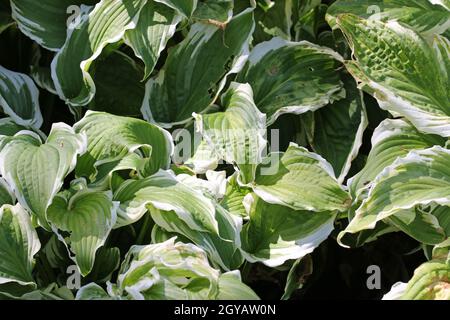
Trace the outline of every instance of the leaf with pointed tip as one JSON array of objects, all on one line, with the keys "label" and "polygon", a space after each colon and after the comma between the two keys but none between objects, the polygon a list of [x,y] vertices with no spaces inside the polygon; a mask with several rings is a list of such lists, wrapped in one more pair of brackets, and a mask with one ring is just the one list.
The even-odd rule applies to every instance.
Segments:
[{"label": "leaf with pointed tip", "polygon": [[31,78],[24,74],[11,71],[1,66],[0,67],[0,106],[6,114],[7,114],[17,123],[24,126],[30,126],[38,129],[42,124],[43,120],[39,104],[39,91]]},{"label": "leaf with pointed tip", "polygon": [[15,282],[21,285],[31,285],[36,286],[32,274],[34,262],[33,257],[40,249],[40,242],[36,232],[32,225],[29,215],[18,203],[16,206],[8,205],[1,206],[0,211],[0,284]]},{"label": "leaf with pointed tip", "polygon": [[253,101],[253,93],[251,85],[232,82],[229,88],[222,97],[222,105],[226,108],[225,112],[220,112],[203,115],[195,115],[197,131],[201,133],[216,155],[218,159],[222,159],[229,163],[233,164],[240,172],[240,177],[244,184],[249,183],[254,180],[256,167],[262,161],[262,153],[266,146],[267,142],[265,139],[266,129],[266,120],[265,115],[260,112]]},{"label": "leaf with pointed tip", "polygon": [[236,81],[250,84],[253,90],[255,103],[262,113],[267,114],[268,124],[272,124],[280,115],[287,113],[301,114],[310,111],[314,111],[334,101],[344,97],[343,84],[336,69],[341,68],[343,59],[339,54],[328,48],[315,45],[306,41],[298,42],[290,42],[277,37],[269,41],[261,43],[254,47],[246,65],[239,74]]},{"label": "leaf with pointed tip", "polygon": [[161,53],[164,49],[168,41],[175,34],[176,27],[181,20],[181,16],[177,14],[174,10],[164,5],[152,1],[148,1],[142,10],[140,16],[139,20],[135,28],[127,31],[124,38],[125,42],[132,48],[136,56],[140,58],[145,64],[145,74],[143,78],[145,81],[151,74]]},{"label": "leaf with pointed tip", "polygon": [[80,6],[83,4],[90,5],[95,4],[98,0],[43,0],[39,1],[31,0],[11,0],[12,16],[17,23],[20,30],[27,36],[43,47],[52,51],[56,51],[63,46],[66,39],[68,24],[80,18],[77,14],[80,14]]},{"label": "leaf with pointed tip", "polygon": [[62,186],[64,179],[75,167],[77,156],[83,153],[86,148],[86,137],[81,134],[76,134],[72,128],[62,123],[55,123],[45,143],[42,143],[38,135],[29,131],[22,131],[11,137],[4,137],[2,141],[4,146],[0,153],[0,173],[10,185],[20,204],[36,215],[41,225],[47,229],[46,212],[54,197]]},{"label": "leaf with pointed tip", "polygon": [[407,25],[419,32],[427,36],[431,36],[434,34],[439,34],[450,28],[450,8],[446,8],[438,2],[431,0],[364,0],[360,1],[348,0],[338,0],[329,7],[327,14],[327,20],[332,27],[336,27],[336,19],[338,15],[348,13],[356,15],[362,18],[385,21],[391,20],[395,20]]},{"label": "leaf with pointed tip", "polygon": [[140,12],[146,1],[138,0],[123,1],[117,0],[103,0],[97,4],[93,10],[88,13],[89,10],[83,6],[81,12],[83,18],[77,26],[69,30],[66,41],[63,46],[56,55],[52,63],[52,77],[54,81],[57,92],[61,99],[72,106],[81,106],[86,105],[93,99],[96,90],[95,85],[89,70],[92,63],[102,52],[105,46],[110,43],[118,42],[124,35],[127,30],[135,28]]},{"label": "leaf with pointed tip", "polygon": [[233,13],[234,1],[232,0],[200,0],[192,18],[195,20],[198,20],[215,24],[223,25],[224,28],[232,17]]},{"label": "leaf with pointed tip", "polygon": [[339,234],[339,239],[346,233],[355,233],[367,229],[373,229],[378,221],[400,213],[404,210],[411,209],[418,205],[427,205],[435,203],[444,206],[450,206],[450,173],[448,164],[450,160],[450,150],[438,146],[428,149],[409,152],[407,156],[398,159],[391,165],[387,167],[375,178],[369,191],[367,197],[357,211],[355,216],[345,230]]},{"label": "leaf with pointed tip", "polygon": [[185,17],[188,18],[192,15],[196,8],[198,3],[198,0],[155,0],[155,2],[157,2],[162,3],[171,8],[178,11],[181,14]]},{"label": "leaf with pointed tip", "polygon": [[401,25],[393,20],[386,23],[372,20],[364,20],[352,15],[347,14],[338,16],[337,25],[344,33],[349,42],[355,60],[346,62],[347,68],[360,83],[361,87],[376,98],[381,108],[402,116],[406,118],[419,130],[427,133],[440,135],[446,137],[450,137],[450,109],[448,101],[450,101],[450,53],[450,45],[448,40],[439,36],[435,36],[433,45],[428,44],[418,33]]},{"label": "leaf with pointed tip", "polygon": [[51,226],[56,229],[58,233],[68,232],[69,236],[64,238],[64,242],[69,250],[74,254],[73,258],[83,276],[88,275],[93,268],[97,250],[104,245],[107,237],[115,224],[117,216],[116,214],[118,203],[112,202],[112,194],[107,192],[100,192],[87,189],[83,189],[73,194],[67,192],[63,192],[55,196],[52,203],[48,208],[47,213],[47,218]]},{"label": "leaf with pointed tip", "polygon": [[141,109],[145,119],[151,122],[157,122],[169,127],[175,124],[185,123],[190,120],[193,112],[200,113],[212,105],[225,85],[227,76],[240,70],[247,56],[250,38],[254,27],[253,12],[249,9],[236,16],[229,22],[225,30],[210,24],[197,23],[193,25],[187,37],[170,51],[164,67],[156,77],[149,80],[146,86],[146,95]]},{"label": "leaf with pointed tip", "polygon": [[[172,139],[169,133],[163,129],[139,119],[117,116],[101,112],[88,111],[83,119],[74,125],[75,132],[86,134],[88,141],[87,152],[77,160],[76,175],[87,177],[92,182],[97,182],[106,175],[105,169],[100,166],[115,164],[117,162],[126,158],[132,162],[131,167],[137,163],[136,157],[130,158],[130,153],[135,153],[141,157],[141,165],[138,171],[143,176],[147,176],[152,174],[160,169],[168,169],[170,164],[170,155],[172,154],[173,146]],[[126,162],[130,165],[129,161]]]},{"label": "leaf with pointed tip", "polygon": [[299,259],[310,253],[323,241],[327,238],[334,228],[334,224],[335,214],[327,212],[317,212],[297,211],[285,206],[266,203],[261,199],[254,195],[254,200],[251,206],[249,223],[244,226],[241,233],[243,254],[249,262],[261,262],[268,266],[273,267],[280,266],[286,261],[292,259]]},{"label": "leaf with pointed tip", "polygon": [[368,123],[367,116],[362,93],[357,89],[355,81],[351,78],[346,78],[344,82],[346,94],[345,98],[314,112],[313,117],[307,117],[304,122],[306,125],[306,132],[312,132],[312,135],[308,135],[310,144],[315,152],[319,154],[331,163],[338,177],[338,181],[342,184],[349,171],[352,161],[355,159],[363,142],[363,135]]},{"label": "leaf with pointed tip", "polygon": [[283,154],[272,153],[269,157],[271,166],[269,168],[266,164],[258,166],[255,182],[251,184],[254,192],[266,202],[289,207],[295,210],[302,210],[319,212],[330,211],[346,211],[351,202],[349,195],[337,181],[334,175],[333,169],[329,163],[317,154],[310,152],[306,149],[295,144],[292,142],[287,151]]},{"label": "leaf with pointed tip", "polygon": [[218,227],[217,222],[214,217],[215,209],[212,201],[199,192],[192,189],[177,180],[171,173],[160,170],[155,174],[146,178],[138,180],[128,180],[121,185],[114,195],[114,200],[119,201],[120,205],[118,212],[118,220],[115,228],[133,223],[137,221],[149,210],[160,210],[164,213],[174,211],[178,217],[188,225],[192,230],[207,232],[218,233]]}]

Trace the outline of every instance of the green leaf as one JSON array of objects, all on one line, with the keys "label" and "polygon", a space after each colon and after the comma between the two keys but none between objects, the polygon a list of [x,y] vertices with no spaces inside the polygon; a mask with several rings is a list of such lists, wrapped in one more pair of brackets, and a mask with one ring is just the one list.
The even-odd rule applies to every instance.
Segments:
[{"label": "green leaf", "polygon": [[245,218],[249,217],[246,208],[247,198],[246,196],[252,192],[250,188],[240,186],[237,180],[237,176],[235,173],[228,181],[228,183],[226,187],[226,191],[224,196],[220,203],[220,205],[230,213],[239,217]]},{"label": "green leaf", "polygon": [[237,270],[222,274],[219,279],[219,293],[217,299],[220,300],[259,300],[259,298],[253,290],[242,282],[240,272]]},{"label": "green leaf", "polygon": [[258,44],[252,51],[247,64],[237,77],[237,81],[243,83],[249,83],[253,89],[255,103],[262,112],[267,114],[268,124],[272,124],[280,115],[287,113],[301,114],[310,111],[314,111],[336,100],[343,98],[343,85],[336,71],[341,68],[343,59],[339,54],[328,48],[318,46],[305,41],[299,42],[289,42],[280,38],[273,38],[272,40]]},{"label": "green leaf", "polygon": [[102,287],[95,283],[89,283],[78,290],[76,296],[76,300],[111,300],[111,297],[106,293]]},{"label": "green leaf", "polygon": [[240,177],[244,184],[253,181],[255,176],[256,166],[262,161],[262,153],[266,146],[267,142],[265,139],[266,131],[266,120],[265,115],[260,112],[253,101],[253,92],[250,85],[232,82],[229,89],[222,97],[222,105],[226,108],[225,112],[221,112],[203,115],[195,115],[197,131],[201,133],[216,155],[217,159],[223,159],[228,163],[233,164],[240,173]]},{"label": "green leaf", "polygon": [[429,148],[435,145],[443,145],[445,141],[442,137],[438,136],[424,134],[418,131],[409,123],[402,119],[385,119],[375,130],[372,137],[372,147],[365,166],[362,170],[348,181],[350,191],[354,199],[362,200],[364,196],[364,192],[370,188],[370,184],[383,169],[392,164],[397,158],[405,156],[412,150],[420,150]]},{"label": "green leaf", "polygon": [[200,0],[197,8],[194,13],[192,18],[195,20],[198,20],[219,25],[223,25],[224,28],[231,19],[233,14],[234,0]]},{"label": "green leaf", "polygon": [[136,56],[140,58],[145,64],[145,71],[144,80],[150,76],[156,64],[161,52],[163,51],[168,41],[176,31],[176,27],[181,20],[181,16],[177,15],[175,11],[164,5],[152,1],[148,1],[142,10],[140,16],[139,20],[135,28],[127,31],[125,34],[125,41],[133,50]]},{"label": "green leaf", "polygon": [[14,19],[23,33],[43,47],[52,51],[56,51],[63,46],[66,39],[67,27],[76,20],[84,17],[78,16],[81,12],[81,5],[84,4],[88,5],[95,4],[97,0],[44,0],[40,1],[30,0],[11,0],[12,15]]},{"label": "green leaf", "polygon": [[111,192],[101,192],[90,190],[83,186],[83,189],[73,192],[63,192],[54,197],[52,204],[48,207],[47,214],[47,218],[53,229],[62,237],[63,232],[67,232],[71,235],[66,238],[62,239],[68,248],[74,255],[72,258],[76,263],[82,275],[85,276],[90,273],[94,265],[95,257],[97,250],[104,245],[106,239],[113,227],[116,221],[118,203],[112,202],[112,196]]},{"label": "green leaf", "polygon": [[66,42],[56,55],[52,63],[52,76],[58,93],[61,99],[71,106],[81,106],[86,105],[93,99],[96,89],[93,79],[89,72],[90,67],[93,61],[100,55],[107,44],[118,42],[127,30],[135,28],[140,12],[146,1],[138,0],[132,0],[124,2],[117,0],[101,0],[89,14],[85,7],[82,7],[82,14],[87,16],[74,28],[69,30]]},{"label": "green leaf", "polygon": [[377,100],[381,108],[402,116],[406,118],[419,130],[427,133],[436,134],[446,137],[450,137],[450,108],[448,102],[450,98],[450,74],[449,70],[450,62],[450,49],[449,41],[436,35],[432,46],[427,43],[420,35],[394,21],[385,23],[372,20],[364,20],[352,15],[338,15],[337,25],[345,34],[352,49],[355,60],[346,63],[347,68],[360,83],[362,88],[374,96]]},{"label": "green leaf", "polygon": [[189,18],[193,13],[197,6],[198,0],[155,0],[155,2],[157,2],[162,3],[171,8],[176,10],[185,17]]},{"label": "green leaf", "polygon": [[363,142],[363,134],[368,124],[368,120],[362,94],[357,88],[355,81],[351,78],[346,78],[345,83],[346,98],[314,112],[313,117],[306,117],[304,122],[306,126],[305,130],[313,135],[308,135],[309,141],[314,151],[322,156],[332,164],[340,183],[342,183],[349,172],[352,161],[355,159]]},{"label": "green leaf", "polygon": [[4,137],[2,141],[3,147],[0,153],[0,172],[11,187],[21,205],[36,215],[41,225],[47,229],[46,212],[54,197],[62,186],[64,179],[75,167],[77,156],[83,153],[86,148],[86,137],[81,134],[76,134],[72,128],[62,123],[55,123],[45,143],[42,143],[40,137],[32,131],[22,131],[11,137]]},{"label": "green leaf", "polygon": [[10,187],[6,181],[6,180],[0,177],[0,206],[2,206],[5,204],[7,204],[14,205],[16,198]]},{"label": "green leaf", "polygon": [[407,25],[426,36],[431,36],[434,34],[439,34],[450,28],[450,9],[439,3],[439,1],[425,0],[364,0],[360,1],[348,0],[338,0],[331,5],[327,13],[327,19],[332,27],[336,27],[336,19],[338,15],[348,13],[356,15],[362,18],[382,21],[395,20]]},{"label": "green leaf", "polygon": [[115,51],[106,58],[97,64],[93,76],[94,82],[97,84],[96,89],[96,95],[89,105],[89,110],[102,111],[121,116],[129,116],[140,117],[140,108],[145,92],[145,87],[141,80],[143,76],[143,70],[133,59],[124,54],[119,51]]},{"label": "green leaf", "polygon": [[[79,177],[83,176],[88,178],[92,182],[99,182],[115,166],[128,167],[132,168],[140,162],[139,173],[143,176],[147,176],[152,174],[160,169],[168,169],[170,164],[170,158],[173,148],[172,138],[168,132],[156,126],[139,119],[117,116],[105,113],[88,111],[83,119],[74,125],[75,131],[86,135],[88,139],[88,143],[87,152],[77,160],[76,175]],[[142,159],[136,159],[136,156],[129,155],[135,153]],[[107,166],[107,170],[101,166]]]},{"label": "green leaf", "polygon": [[258,197],[254,196],[250,211],[250,221],[243,228],[241,235],[243,253],[248,261],[253,262],[261,262],[270,267],[274,267],[282,265],[286,261],[292,259],[299,259],[310,253],[322,242],[327,238],[334,228],[334,223],[335,215],[327,212],[317,212],[297,211],[285,206],[270,204],[265,202]]},{"label": "green leaf", "polygon": [[8,118],[4,118],[0,119],[0,139],[4,136],[13,136],[17,133],[22,130],[26,130],[27,128],[23,126],[19,125],[15,122],[14,122],[12,118],[6,117]]},{"label": "green leaf", "polygon": [[342,212],[348,209],[351,202],[349,195],[344,191],[342,187],[337,181],[334,175],[333,169],[329,163],[317,154],[310,152],[306,149],[295,144],[292,142],[287,151],[282,155],[276,153],[272,153],[269,158],[271,161],[271,166],[262,165],[258,167],[256,180],[252,187],[255,193],[266,202],[285,206],[297,210],[303,210],[319,212],[330,211],[338,211]]},{"label": "green leaf", "polygon": [[35,286],[35,282],[33,278],[32,273],[34,262],[33,257],[40,249],[40,242],[36,232],[33,227],[28,213],[18,204],[16,206],[8,205],[1,206],[0,211],[0,284],[15,282],[21,285],[31,285]]},{"label": "green leaf", "polygon": [[175,243],[175,237],[163,243],[144,246],[133,246],[126,256],[119,273],[117,286],[109,286],[108,292],[114,297],[137,300],[158,300],[215,299],[218,294],[219,271],[211,267],[204,251],[191,244],[186,244],[179,242]]},{"label": "green leaf", "polygon": [[365,229],[373,229],[378,221],[400,213],[404,210],[411,209],[418,205],[428,205],[433,203],[445,206],[450,206],[450,173],[448,169],[448,164],[450,160],[450,150],[438,146],[428,149],[409,152],[407,156],[398,159],[391,165],[385,168],[376,178],[373,182],[367,197],[358,209],[354,218],[346,229],[339,236],[340,239],[345,233],[355,233]]},{"label": "green leaf", "polygon": [[254,27],[253,14],[251,8],[234,17],[224,30],[211,24],[196,23],[192,27],[187,37],[170,51],[164,67],[156,77],[149,80],[146,86],[146,95],[141,109],[145,119],[151,122],[157,122],[169,127],[173,125],[188,122],[191,118],[193,112],[200,113],[212,105],[220,93],[224,86],[228,75],[239,71],[246,59],[251,35]]},{"label": "green leaf", "polygon": [[172,211],[193,230],[207,232],[218,233],[218,224],[214,217],[215,213],[215,209],[212,201],[199,192],[177,181],[171,172],[160,171],[149,177],[138,180],[129,180],[123,183],[114,194],[114,200],[119,201],[120,205],[118,212],[118,220],[115,228],[136,222],[149,210],[159,210],[165,213]]},{"label": "green leaf", "polygon": [[43,120],[39,104],[39,91],[31,78],[24,74],[11,71],[1,66],[0,67],[0,106],[7,115],[8,115],[17,123],[24,126],[30,126],[38,129],[42,124]]}]

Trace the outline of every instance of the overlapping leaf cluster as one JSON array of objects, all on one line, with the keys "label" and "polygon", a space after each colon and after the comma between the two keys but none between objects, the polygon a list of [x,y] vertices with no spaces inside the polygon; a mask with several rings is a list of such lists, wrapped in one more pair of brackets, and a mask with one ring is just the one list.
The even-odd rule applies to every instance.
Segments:
[{"label": "overlapping leaf cluster", "polygon": [[[0,67],[0,105],[5,116],[0,120],[0,294],[3,298],[44,299],[258,299],[258,295],[244,282],[250,270],[259,265],[289,272],[283,298],[289,298],[304,282],[295,276],[296,270],[322,242],[331,237],[344,247],[360,247],[390,232],[404,232],[432,253],[407,284],[396,284],[386,298],[449,299],[450,169],[450,2],[446,0],[336,0],[235,0],[13,0],[0,11],[0,32],[17,29],[36,44],[27,74]],[[73,116],[73,123],[49,123],[40,95],[50,95],[64,103]],[[72,289],[67,271],[72,265],[83,286]],[[42,129],[45,122],[52,130]]]}]

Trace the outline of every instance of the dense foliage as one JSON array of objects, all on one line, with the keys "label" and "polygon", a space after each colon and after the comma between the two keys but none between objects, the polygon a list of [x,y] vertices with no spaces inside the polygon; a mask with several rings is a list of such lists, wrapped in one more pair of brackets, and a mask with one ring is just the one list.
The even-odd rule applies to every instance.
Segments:
[{"label": "dense foliage", "polygon": [[380,298],[392,288],[384,299],[450,299],[450,1],[444,0],[97,0],[1,0],[0,9],[0,151],[0,297],[7,299],[198,299]]}]

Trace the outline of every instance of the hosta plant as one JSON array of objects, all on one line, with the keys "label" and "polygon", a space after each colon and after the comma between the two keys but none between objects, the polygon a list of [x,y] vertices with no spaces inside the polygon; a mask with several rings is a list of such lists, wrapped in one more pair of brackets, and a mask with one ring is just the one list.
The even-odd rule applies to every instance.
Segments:
[{"label": "hosta plant", "polygon": [[[87,299],[141,300],[166,299],[292,299],[347,296],[352,298],[401,299],[450,299],[450,2],[446,0],[271,0],[7,0],[0,3],[0,271],[0,297],[6,299]],[[373,292],[366,271],[381,269]]]}]

